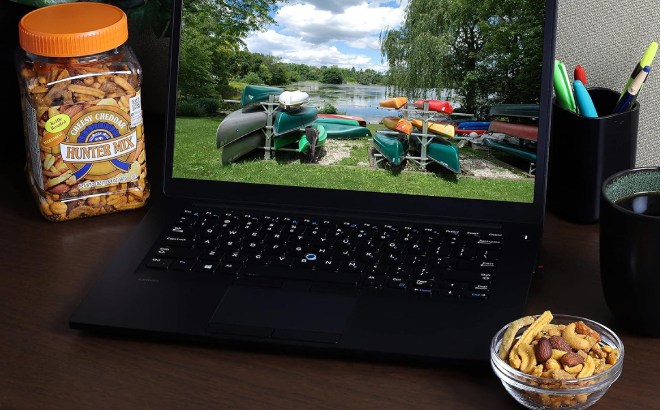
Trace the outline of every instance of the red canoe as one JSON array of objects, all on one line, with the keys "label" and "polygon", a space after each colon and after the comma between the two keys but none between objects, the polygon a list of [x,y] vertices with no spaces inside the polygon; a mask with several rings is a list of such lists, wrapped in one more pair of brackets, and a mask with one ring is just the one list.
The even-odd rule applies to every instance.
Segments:
[{"label": "red canoe", "polygon": [[477,134],[478,135],[482,135],[486,133],[488,131],[486,130],[462,130],[456,129],[455,132],[456,135],[469,135],[473,133]]},{"label": "red canoe", "polygon": [[431,100],[419,100],[414,102],[415,108],[420,109],[424,109],[424,103],[427,101],[429,102],[429,110],[448,114],[452,114],[454,110],[452,105],[448,101]]},{"label": "red canoe", "polygon": [[366,127],[366,122],[363,118],[351,116],[342,115],[324,114],[319,114],[318,117],[319,118],[333,119],[348,120],[357,121],[361,127]]},{"label": "red canoe", "polygon": [[534,141],[538,141],[538,127],[533,125],[527,125],[510,123],[498,121],[492,121],[488,132],[495,133],[500,133],[515,137]]}]

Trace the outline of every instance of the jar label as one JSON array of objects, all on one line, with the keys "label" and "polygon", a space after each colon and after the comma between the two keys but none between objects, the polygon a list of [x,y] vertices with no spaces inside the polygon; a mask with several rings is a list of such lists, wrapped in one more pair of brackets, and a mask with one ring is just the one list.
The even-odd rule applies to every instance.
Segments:
[{"label": "jar label", "polygon": [[[146,174],[142,114],[138,93],[131,95],[70,105],[27,109],[29,125],[31,117],[37,127],[28,127],[33,157],[33,176],[39,188],[51,193],[59,194],[66,193],[69,197],[82,196],[89,190],[123,184],[138,183]],[[133,108],[133,98],[138,98],[139,122]]]}]

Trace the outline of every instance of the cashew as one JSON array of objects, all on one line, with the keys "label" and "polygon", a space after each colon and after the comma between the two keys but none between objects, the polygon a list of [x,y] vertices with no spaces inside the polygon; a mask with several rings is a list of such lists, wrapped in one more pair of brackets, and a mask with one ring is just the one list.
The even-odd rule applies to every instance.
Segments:
[{"label": "cashew", "polygon": [[48,216],[54,215],[53,214],[50,209],[48,202],[41,202],[40,204],[40,208],[43,215]]},{"label": "cashew", "polygon": [[93,216],[97,214],[97,210],[95,208],[88,206],[79,206],[71,211],[69,214],[69,218],[73,219],[78,218],[84,215],[85,216]]},{"label": "cashew", "polygon": [[613,349],[611,346],[607,345],[606,345],[602,347],[602,350],[609,354],[610,353],[614,350]]},{"label": "cashew", "polygon": [[552,358],[546,361],[545,366],[546,370],[550,370],[559,369],[561,368],[561,366],[558,361]]},{"label": "cashew", "polygon": [[561,359],[566,353],[566,352],[561,350],[553,349],[552,352],[552,359],[556,360],[557,361]]},{"label": "cashew", "polygon": [[591,357],[587,357],[584,363],[584,366],[582,370],[578,373],[577,377],[579,378],[583,378],[592,376],[595,370],[595,362],[593,358]]},{"label": "cashew", "polygon": [[535,367],[534,367],[532,372],[531,373],[532,376],[536,377],[540,377],[543,373],[543,366],[544,365],[540,364]]},{"label": "cashew", "polygon": [[563,368],[567,373],[574,374],[578,374],[583,368],[583,364],[578,364],[578,365],[571,367],[564,365]]},{"label": "cashew", "polygon": [[534,369],[537,364],[536,357],[533,347],[527,344],[522,345],[518,346],[517,351],[521,359],[520,370],[525,373],[531,373]]},{"label": "cashew", "polygon": [[572,348],[582,350],[589,350],[590,346],[589,342],[576,333],[575,329],[576,327],[576,323],[572,323],[567,325],[564,331],[562,336],[568,343]]}]

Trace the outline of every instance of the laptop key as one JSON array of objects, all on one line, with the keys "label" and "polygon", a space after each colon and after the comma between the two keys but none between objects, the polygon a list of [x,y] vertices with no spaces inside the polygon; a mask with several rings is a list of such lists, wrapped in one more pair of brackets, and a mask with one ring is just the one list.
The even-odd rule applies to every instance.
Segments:
[{"label": "laptop key", "polygon": [[462,259],[471,259],[475,258],[477,252],[475,249],[463,247],[464,248],[459,248],[455,249],[455,256]]},{"label": "laptop key", "polygon": [[188,259],[198,259],[202,253],[202,251],[193,249],[170,247],[159,247],[155,253],[153,257],[177,259],[175,258]]},{"label": "laptop key", "polygon": [[241,263],[245,262],[248,256],[248,254],[241,252],[236,251],[225,254],[224,261],[227,262],[234,262]]},{"label": "laptop key", "polygon": [[217,271],[219,274],[236,276],[239,274],[241,267],[242,269],[242,264],[238,263],[236,263],[227,262],[219,265]]},{"label": "laptop key", "polygon": [[404,256],[400,254],[388,254],[381,260],[388,264],[393,265],[399,265],[403,264],[404,258]]},{"label": "laptop key", "polygon": [[473,292],[468,292],[466,293],[466,297],[470,299],[485,300],[488,298],[488,293],[486,292],[479,292],[471,291]]},{"label": "laptop key", "polygon": [[173,261],[171,259],[161,258],[153,257],[155,258],[151,258],[147,264],[147,268],[158,269],[166,270],[169,268]]},{"label": "laptop key", "polygon": [[468,290],[472,291],[473,292],[485,293],[489,292],[490,288],[488,285],[484,285],[478,284],[480,285],[474,285],[468,286]]},{"label": "laptop key", "polygon": [[441,289],[435,292],[437,296],[455,298],[459,298],[462,296],[463,292],[462,290],[457,290]]},{"label": "laptop key", "polygon": [[330,248],[323,247],[321,248],[316,248],[311,250],[311,254],[312,253],[318,256],[318,258],[324,260],[328,259],[332,259],[335,252],[334,250]]},{"label": "laptop key", "polygon": [[205,238],[203,238],[196,243],[195,248],[197,249],[206,250],[210,250],[218,248],[220,245],[220,240]]},{"label": "laptop key", "polygon": [[384,245],[383,250],[384,252],[393,254],[396,253],[401,253],[404,251],[405,247],[403,244],[394,242],[389,242]]},{"label": "laptop key", "polygon": [[288,235],[279,233],[272,233],[267,235],[265,242],[271,244],[283,244],[287,242],[289,237]]},{"label": "laptop key", "polygon": [[273,244],[269,245],[266,245],[264,249],[265,252],[270,255],[281,255],[285,254],[288,248],[286,245],[280,244]]},{"label": "laptop key", "polygon": [[247,266],[244,271],[244,275],[248,276],[265,277],[269,278],[288,279],[295,279],[296,271],[288,269],[268,267],[260,268],[262,267],[253,267]]},{"label": "laptop key", "polygon": [[375,252],[379,252],[381,248],[381,242],[372,241],[369,241],[365,242],[360,242],[358,245],[358,249],[365,251]]},{"label": "laptop key", "polygon": [[317,266],[317,269],[328,271],[338,271],[341,267],[342,262],[339,260],[321,260]]},{"label": "laptop key", "polygon": [[199,233],[201,229],[200,228],[192,227],[176,226],[171,229],[170,233],[179,237],[194,237]]},{"label": "laptop key", "polygon": [[219,265],[219,263],[215,262],[203,262],[205,263],[200,263],[196,265],[195,270],[195,272],[211,274],[215,274],[215,272],[217,269]]},{"label": "laptop key", "polygon": [[292,265],[294,261],[293,257],[284,255],[280,255],[280,256],[273,257],[270,262],[272,266],[284,268],[290,268]]},{"label": "laptop key", "polygon": [[219,249],[220,249],[227,252],[232,252],[237,251],[240,249],[241,245],[241,241],[239,240],[221,240],[220,243]]},{"label": "laptop key", "polygon": [[390,276],[406,277],[410,277],[412,272],[412,269],[408,267],[404,266],[391,266],[388,270],[387,274]]},{"label": "laptop key", "polygon": [[412,286],[416,288],[433,288],[434,284],[434,280],[416,279],[412,281]]},{"label": "laptop key", "polygon": [[457,266],[458,269],[483,272],[494,272],[496,268],[496,263],[490,261],[468,260],[459,260]]},{"label": "laptop key", "polygon": [[346,261],[344,262],[343,262],[341,267],[341,271],[345,272],[356,273],[362,273],[365,267],[365,264],[361,262],[351,261]]},{"label": "laptop key", "polygon": [[195,238],[193,237],[168,236],[163,240],[162,245],[167,246],[171,246],[185,248],[192,248],[195,244]]},{"label": "laptop key", "polygon": [[369,275],[367,276],[366,276],[363,282],[363,286],[375,288],[381,288],[385,280],[385,276],[379,275]]},{"label": "laptop key", "polygon": [[453,260],[450,258],[444,257],[446,258],[438,258],[432,259],[430,265],[434,268],[442,269],[447,270],[451,269],[451,268],[453,264]]},{"label": "laptop key", "polygon": [[491,250],[497,250],[501,249],[502,243],[500,240],[485,239],[481,239],[472,242],[472,246],[476,248],[486,249]]},{"label": "laptop key", "polygon": [[406,278],[396,277],[392,277],[388,282],[388,287],[394,289],[402,290],[406,290],[407,288],[407,280]]},{"label": "laptop key", "polygon": [[172,263],[171,268],[176,271],[185,271],[189,272],[192,271],[196,263],[196,261],[194,260],[178,259]]},{"label": "laptop key", "polygon": [[487,284],[492,281],[492,274],[488,273],[470,272],[460,271],[451,271],[445,272],[442,276],[442,280],[474,283],[480,283]]},{"label": "laptop key", "polygon": [[425,256],[409,256],[407,259],[407,264],[414,267],[423,267],[428,265],[429,258]]},{"label": "laptop key", "polygon": [[461,290],[465,289],[467,285],[466,284],[462,282],[448,281],[440,281],[438,287],[440,289],[457,290]]},{"label": "laptop key", "polygon": [[424,255],[428,252],[429,246],[424,244],[419,244],[415,243],[417,244],[412,244],[408,246],[408,253],[418,255]]},{"label": "laptop key", "polygon": [[365,252],[360,255],[359,260],[360,260],[367,263],[374,263],[379,261],[382,255],[379,253],[369,252]]},{"label": "laptop key", "polygon": [[314,255],[313,259],[308,257],[305,257],[297,259],[294,263],[294,268],[301,269],[308,269],[310,270],[315,268],[317,264],[316,256]]},{"label": "laptop key", "polygon": [[476,259],[481,260],[495,261],[499,260],[501,254],[499,251],[487,250],[480,250],[482,251],[478,251],[476,255]]},{"label": "laptop key", "polygon": [[364,272],[369,275],[384,275],[387,273],[389,266],[382,263],[375,263],[373,264],[368,264],[365,269]]},{"label": "laptop key", "polygon": [[356,252],[348,250],[340,250],[335,253],[335,258],[337,259],[349,261],[354,260],[356,255]]},{"label": "laptop key", "polygon": [[357,246],[357,241],[352,240],[349,238],[343,238],[341,239],[336,241],[334,245],[337,249],[346,250],[355,250]]},{"label": "laptop key", "polygon": [[257,242],[248,242],[243,245],[242,250],[243,251],[251,254],[255,254],[260,253],[264,250],[265,246],[265,245],[262,244]]},{"label": "laptop key", "polygon": [[343,272],[333,272],[314,270],[304,270],[296,272],[295,279],[314,282],[320,282],[338,284],[352,286],[357,286],[360,278],[359,274]]},{"label": "laptop key", "polygon": [[224,252],[217,250],[207,250],[200,255],[198,259],[202,261],[214,261],[219,262],[224,256]]},{"label": "laptop key", "polygon": [[413,287],[411,291],[414,294],[426,296],[432,296],[434,290],[430,287]]},{"label": "laptop key", "polygon": [[430,269],[425,267],[423,268],[417,268],[413,270],[412,275],[416,278],[428,280],[436,279],[435,278],[437,275],[437,271],[434,269]]},{"label": "laptop key", "polygon": [[267,255],[261,254],[251,254],[253,255],[249,255],[245,263],[249,265],[262,266],[263,266],[267,265],[270,259]]}]

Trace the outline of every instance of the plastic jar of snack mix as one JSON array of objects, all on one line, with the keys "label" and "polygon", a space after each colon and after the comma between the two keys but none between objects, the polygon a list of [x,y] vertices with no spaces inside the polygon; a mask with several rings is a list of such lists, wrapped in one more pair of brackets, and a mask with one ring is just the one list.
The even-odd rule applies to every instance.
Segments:
[{"label": "plastic jar of snack mix", "polygon": [[20,46],[16,64],[21,88],[24,126],[28,158],[26,167],[31,187],[44,217],[52,221],[62,221],[140,208],[149,197],[141,103],[142,69],[128,43],[127,17],[121,9],[107,4],[82,2],[56,5],[36,10],[26,15],[19,24]]}]

